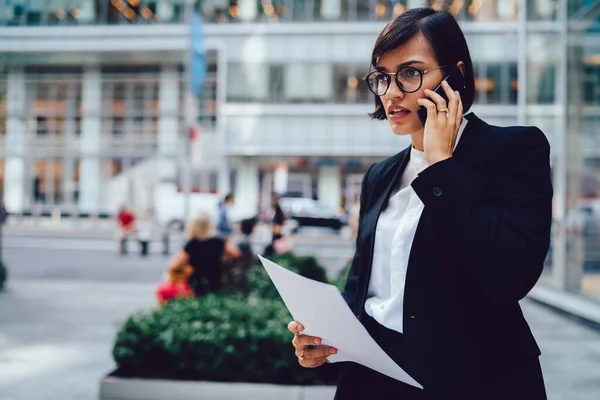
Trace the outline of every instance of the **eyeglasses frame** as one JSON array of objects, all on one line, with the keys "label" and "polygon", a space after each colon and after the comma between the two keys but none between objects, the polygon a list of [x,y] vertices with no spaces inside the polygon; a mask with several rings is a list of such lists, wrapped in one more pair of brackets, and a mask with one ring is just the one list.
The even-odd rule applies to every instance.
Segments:
[{"label": "eyeglasses frame", "polygon": [[[438,67],[432,68],[426,70],[422,70],[413,66],[405,66],[398,69],[395,73],[391,73],[375,69],[375,70],[369,72],[363,79],[366,83],[369,90],[376,96],[384,96],[388,92],[391,85],[391,76],[393,75],[396,83],[399,89],[404,93],[414,93],[418,91],[422,86],[423,80],[423,75],[434,70],[443,69],[447,67],[447,65]],[[420,83],[416,90],[411,91],[405,90],[398,80],[397,76],[401,71],[409,68],[418,71],[420,75]],[[381,73],[386,76],[387,80],[387,87],[383,94],[378,94],[374,92],[368,82],[369,76],[377,72]]]}]

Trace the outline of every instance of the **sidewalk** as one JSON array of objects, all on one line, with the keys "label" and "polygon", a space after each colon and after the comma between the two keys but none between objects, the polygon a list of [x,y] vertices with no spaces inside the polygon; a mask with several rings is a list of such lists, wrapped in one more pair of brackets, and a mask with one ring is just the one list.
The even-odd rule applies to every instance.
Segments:
[{"label": "sidewalk", "polygon": [[[2,329],[0,337],[0,391],[3,400],[96,400],[99,380],[114,367],[110,353],[115,331],[126,316],[137,309],[154,306],[153,284],[102,282],[20,280],[12,280],[6,292],[0,293]],[[590,329],[530,301],[523,301],[523,309],[543,353],[541,360],[546,382],[549,400],[591,400],[600,398],[600,333]]]},{"label": "sidewalk", "polygon": [[[115,241],[117,229],[114,221],[98,220],[82,220],[78,223],[66,220],[59,222],[46,219],[35,220],[31,219],[22,221],[13,221],[2,227],[2,236],[42,237],[109,240]],[[349,238],[325,229],[304,228],[297,234],[292,236],[294,241],[300,243],[312,242],[316,239],[329,245],[346,247],[355,245]],[[254,243],[264,246],[270,241],[270,229],[267,224],[259,223],[255,228],[253,236]],[[158,242],[162,240],[163,231],[158,227],[154,227],[152,237],[153,241]],[[183,237],[183,233],[171,232],[169,237],[176,239]]]},{"label": "sidewalk", "polygon": [[[588,324],[594,327],[600,332],[600,297],[593,295],[581,293],[570,293],[562,291],[546,283],[541,282],[529,293],[528,298],[563,313],[567,314]],[[591,277],[596,281],[598,277]]]}]

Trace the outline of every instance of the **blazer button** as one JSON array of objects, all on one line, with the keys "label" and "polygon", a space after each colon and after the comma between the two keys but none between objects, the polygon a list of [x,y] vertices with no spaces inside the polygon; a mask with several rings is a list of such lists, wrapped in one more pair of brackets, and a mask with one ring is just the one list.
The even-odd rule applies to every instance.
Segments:
[{"label": "blazer button", "polygon": [[443,190],[439,187],[434,187],[432,191],[434,196],[439,197],[443,194]]}]

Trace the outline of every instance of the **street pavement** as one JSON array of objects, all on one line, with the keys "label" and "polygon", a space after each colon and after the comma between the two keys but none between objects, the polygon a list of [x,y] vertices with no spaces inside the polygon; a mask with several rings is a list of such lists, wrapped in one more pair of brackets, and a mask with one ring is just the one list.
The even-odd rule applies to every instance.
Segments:
[{"label": "street pavement", "polygon": [[[120,258],[116,253],[116,245],[111,238],[59,237],[38,232],[33,235],[11,235],[4,238],[3,258],[10,271],[10,280],[4,292],[0,292],[0,400],[96,400],[99,380],[114,368],[110,353],[116,330],[128,314],[140,309],[154,307],[154,287],[161,277],[169,258],[156,253],[142,259],[136,252]],[[528,300],[521,303],[543,353],[541,360],[550,400],[596,400],[600,398],[600,333]],[[327,267],[331,276],[346,263],[352,252],[352,243],[324,233],[308,232],[295,239],[297,251],[306,254],[315,254]]]}]

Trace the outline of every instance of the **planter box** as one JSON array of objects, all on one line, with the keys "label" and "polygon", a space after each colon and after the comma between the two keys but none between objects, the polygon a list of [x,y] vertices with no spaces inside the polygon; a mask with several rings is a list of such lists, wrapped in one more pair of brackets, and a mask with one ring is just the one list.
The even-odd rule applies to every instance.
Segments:
[{"label": "planter box", "polygon": [[125,378],[109,376],[101,380],[99,399],[104,400],[245,400],[253,399],[268,400],[333,400],[335,392],[335,386],[296,386],[265,384],[243,383],[161,380]]}]

